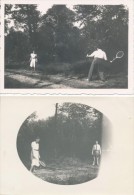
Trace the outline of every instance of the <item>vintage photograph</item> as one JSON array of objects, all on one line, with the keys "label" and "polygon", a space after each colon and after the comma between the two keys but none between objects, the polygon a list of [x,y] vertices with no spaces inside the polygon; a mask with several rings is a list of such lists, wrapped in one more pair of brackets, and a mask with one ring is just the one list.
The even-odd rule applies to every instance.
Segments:
[{"label": "vintage photograph", "polygon": [[108,119],[100,112],[94,108],[84,104],[65,102],[63,103],[58,103],[51,105],[46,116],[45,106],[42,111],[36,111],[31,114],[24,122],[21,126],[18,133],[17,140],[17,149],[20,159],[24,165],[31,173],[45,181],[56,184],[65,185],[72,185],[87,182],[94,179],[98,176],[101,162],[101,158],[103,158],[104,153],[107,153],[110,148],[109,147],[111,143],[109,142],[111,134],[109,127],[110,123]]},{"label": "vintage photograph", "polygon": [[127,195],[134,195],[134,146],[134,97],[104,96],[88,96],[82,97],[62,96],[1,96],[0,125],[0,194],[11,195],[24,195],[28,194],[39,195],[44,195],[44,193],[50,195],[90,195]]},{"label": "vintage photograph", "polygon": [[7,89],[87,89],[128,89],[128,37],[129,7],[124,4],[107,4],[56,4],[50,2],[44,3],[40,1],[38,4],[20,4],[10,3],[4,4],[4,88]]}]

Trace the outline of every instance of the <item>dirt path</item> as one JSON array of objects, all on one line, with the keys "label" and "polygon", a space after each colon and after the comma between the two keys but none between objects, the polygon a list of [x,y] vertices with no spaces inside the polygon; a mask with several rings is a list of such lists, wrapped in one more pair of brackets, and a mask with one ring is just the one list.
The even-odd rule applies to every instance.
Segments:
[{"label": "dirt path", "polygon": [[7,69],[5,72],[5,88],[39,88],[56,89],[60,88],[64,89],[71,88],[88,89],[95,88],[127,88],[127,77],[122,74],[115,75],[111,75],[105,82],[103,82],[99,80],[94,80],[89,83],[86,79],[85,77],[75,76],[67,76],[58,74],[56,75],[45,75],[44,73],[40,72],[34,72],[30,70],[18,69],[20,70],[13,70]]}]

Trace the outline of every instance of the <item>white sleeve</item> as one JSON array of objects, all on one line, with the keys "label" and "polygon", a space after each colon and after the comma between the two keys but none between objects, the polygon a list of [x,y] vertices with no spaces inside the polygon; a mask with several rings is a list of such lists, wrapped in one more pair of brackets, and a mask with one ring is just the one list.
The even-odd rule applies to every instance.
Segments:
[{"label": "white sleeve", "polygon": [[88,56],[93,57],[94,57],[96,52],[95,50],[93,53]]},{"label": "white sleeve", "polygon": [[31,143],[31,148],[34,149],[34,142]]},{"label": "white sleeve", "polygon": [[104,53],[103,57],[104,55],[104,60],[107,60],[107,57],[105,51]]}]

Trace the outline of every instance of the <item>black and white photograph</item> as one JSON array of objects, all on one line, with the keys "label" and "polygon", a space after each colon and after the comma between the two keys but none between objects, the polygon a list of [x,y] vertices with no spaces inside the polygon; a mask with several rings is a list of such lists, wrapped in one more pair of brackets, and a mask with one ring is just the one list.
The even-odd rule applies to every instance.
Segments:
[{"label": "black and white photograph", "polygon": [[[93,108],[83,104],[65,102],[61,104],[57,103],[55,105],[51,105],[47,113],[51,113],[51,117],[46,115],[46,108],[39,112],[37,111],[32,113],[24,122],[20,128],[17,139],[17,146],[18,154],[22,162],[31,173],[40,178],[46,181],[57,184],[65,185],[69,185],[78,184],[89,181],[96,178],[98,175],[101,162],[101,158],[103,158],[103,153],[107,152],[110,146],[109,139],[111,139],[111,133],[109,128],[110,122],[104,117],[102,113]],[[103,140],[105,140],[103,144]]]},{"label": "black and white photograph", "polygon": [[72,195],[76,194],[93,195],[134,195],[134,176],[133,172],[134,166],[134,108],[134,97],[106,97],[102,96],[92,97],[83,97],[53,96],[49,97],[43,96],[1,96],[0,129],[0,173],[0,194],[11,195],[23,195],[28,194],[39,195]]},{"label": "black and white photograph", "polygon": [[122,3],[110,4],[106,3],[81,4],[67,3],[57,4],[52,1],[45,3],[41,1],[34,3],[30,1],[27,3],[5,3],[4,6],[4,89],[86,89],[128,89],[129,73],[129,63],[130,61],[128,52],[129,50],[129,43],[128,45],[130,27],[129,26],[129,15],[130,7],[122,1]]}]

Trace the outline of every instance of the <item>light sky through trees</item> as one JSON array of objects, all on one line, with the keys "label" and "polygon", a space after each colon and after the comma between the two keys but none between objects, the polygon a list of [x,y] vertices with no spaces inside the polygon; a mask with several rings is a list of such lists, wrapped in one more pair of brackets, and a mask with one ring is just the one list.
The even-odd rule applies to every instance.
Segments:
[{"label": "light sky through trees", "polygon": [[[39,3],[41,4],[38,4],[38,10],[42,13],[40,14],[45,14],[46,13],[48,9],[52,8],[52,7],[54,4],[50,2],[51,3],[47,2],[46,4],[42,3],[44,4]],[[73,5],[69,4],[66,4],[66,5],[69,9],[73,9]]]},{"label": "light sky through trees", "polygon": [[[51,8],[52,8],[52,7],[54,4],[50,2],[51,3],[47,2],[45,5],[44,3],[42,4],[43,3],[37,4],[37,10],[40,11],[41,16],[42,15],[46,14],[47,11]],[[6,15],[5,18],[8,19],[9,19],[10,23],[8,24],[10,29],[12,27],[14,26],[14,19],[10,18],[11,17]],[[73,6],[74,5],[66,4],[67,8],[68,8],[74,11]],[[75,25],[76,26],[78,27],[79,26],[79,22],[76,22]],[[19,30],[23,31],[24,29],[23,28],[19,28]],[[14,8],[13,6],[12,10],[13,12]]]}]

